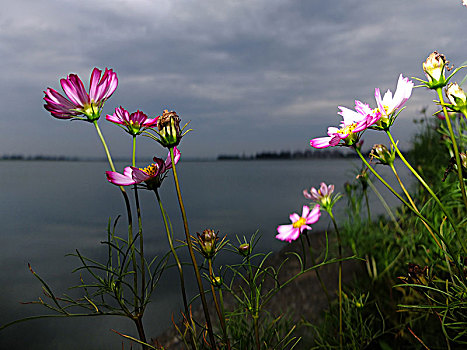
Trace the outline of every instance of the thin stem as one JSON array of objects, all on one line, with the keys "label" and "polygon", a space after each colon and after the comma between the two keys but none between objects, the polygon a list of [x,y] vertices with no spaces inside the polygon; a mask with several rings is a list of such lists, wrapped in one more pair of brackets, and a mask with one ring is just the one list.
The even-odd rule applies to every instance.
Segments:
[{"label": "thin stem", "polygon": [[[145,275],[146,269],[144,255],[144,243],[142,225],[141,212],[138,193],[138,189],[135,183],[134,188],[135,200],[137,212],[138,228],[138,232],[140,247],[140,256],[141,278],[141,299],[143,304],[145,300],[145,290],[146,286]],[[136,165],[136,136],[134,134],[133,139],[132,165],[134,168]],[[143,313],[144,309],[144,305],[142,305],[140,312]]]},{"label": "thin stem", "polygon": [[381,194],[374,185],[371,180],[368,180],[368,183],[371,188],[378,198],[387,212],[394,224],[397,229],[402,233],[403,233],[401,228],[394,215],[391,210],[391,209]]},{"label": "thin stem", "polygon": [[[392,193],[405,205],[416,215],[430,227],[434,231],[432,232],[437,232],[433,226],[422,214],[417,211],[408,203],[382,178],[366,160],[359,149],[355,148],[356,152],[364,163],[368,168]],[[438,237],[446,244],[448,253],[454,260],[454,256],[450,250],[443,237],[437,233]]]},{"label": "thin stem", "polygon": [[255,342],[257,350],[260,350],[261,344],[260,345],[259,328],[258,322],[259,316],[259,308],[258,301],[259,301],[257,293],[258,293],[255,283],[255,280],[251,263],[250,256],[248,253],[247,257],[248,275],[248,280],[250,292],[250,305],[252,305],[251,309],[249,313],[253,319],[255,335]]},{"label": "thin stem", "polygon": [[[123,186],[119,186],[120,189],[124,198],[127,211],[128,223],[128,243],[131,247],[132,253],[133,268],[135,272],[134,275],[134,282],[135,300],[134,299],[135,312],[138,308],[138,304],[137,281],[137,270],[135,257],[134,250],[133,234],[132,227],[132,218],[131,207],[129,201],[128,196]],[[104,148],[108,161],[112,171],[116,172],[109,150],[102,133],[97,123],[96,119],[93,123]]]},{"label": "thin stem", "polygon": [[367,221],[370,225],[371,221],[371,213],[369,204],[369,200],[366,186],[364,189],[363,187],[363,191],[365,199],[365,200],[367,211]]},{"label": "thin stem", "polygon": [[[97,121],[96,119],[93,123],[104,148],[109,164],[113,172],[114,171],[115,172],[116,171],[108,148],[102,133],[97,123]],[[123,187],[120,186],[122,189],[124,191]]]},{"label": "thin stem", "polygon": [[[467,253],[467,248],[463,240],[459,234],[459,230],[455,222],[449,213],[436,195],[431,188],[417,172],[408,162],[402,154],[398,148],[396,143],[393,138],[390,132],[387,130],[386,132],[397,154],[407,167],[415,176],[423,186],[430,194],[439,206],[446,216],[457,235],[464,251]],[[418,211],[412,210],[416,213]]]},{"label": "thin stem", "polygon": [[[412,198],[406,189],[401,180],[399,176],[393,163],[390,163],[391,170],[392,170],[395,176],[398,181],[401,188],[404,193],[412,206],[414,210],[420,213]],[[426,223],[426,222],[422,221],[425,226],[433,238],[440,249],[443,250],[442,246],[441,245],[431,229]]]},{"label": "thin stem", "polygon": [[343,349],[343,331],[342,308],[342,244],[340,235],[337,224],[331,210],[329,210],[328,213],[330,216],[334,226],[336,233],[338,241],[338,256],[339,260],[338,269],[338,289],[339,309],[339,337],[340,349]]},{"label": "thin stem", "polygon": [[[318,279],[320,283],[321,287],[327,298],[329,307],[331,306],[331,300],[327,289],[323,281],[320,276],[319,271],[319,269],[315,269],[315,272]],[[304,231],[307,242],[308,247],[309,249],[310,257],[312,265],[313,267],[316,263],[313,254],[311,243],[306,230]]]},{"label": "thin stem", "polygon": [[230,349],[230,342],[227,336],[225,320],[221,311],[215,290],[213,282],[214,278],[212,263],[212,258],[209,258],[208,261],[209,276],[211,283],[211,290],[213,297],[214,302],[216,311],[220,322],[223,333],[224,341],[227,346],[227,349]]},{"label": "thin stem", "polygon": [[[189,311],[185,287],[183,270],[182,265],[174,247],[173,242],[172,236],[169,227],[167,217],[158,192],[156,188],[155,192],[156,196],[162,216],[170,248],[176,262],[177,267],[179,272],[180,283],[182,295],[183,302],[186,316],[188,321]],[[191,327],[189,327],[191,335],[190,338],[192,349],[196,348],[194,344],[195,340],[194,341],[195,336],[193,332]]]},{"label": "thin stem", "polygon": [[209,313],[202,282],[201,277],[194,253],[191,237],[189,232],[188,223],[184,206],[182,198],[178,179],[174,157],[174,150],[172,146],[170,149],[170,153],[172,165],[174,181],[175,183],[178,200],[182,216],[187,244],[190,256],[195,274],[202,303],[206,321],[207,325],[207,329],[209,336],[212,349],[216,349],[216,345]]},{"label": "thin stem", "polygon": [[[147,343],[143,325],[141,316],[135,318],[134,321],[136,325],[138,331],[139,337],[142,342]],[[145,350],[149,350],[149,347],[145,345],[142,345],[143,349]]]},{"label": "thin stem", "polygon": [[255,336],[256,346],[257,350],[260,350],[261,346],[260,342],[259,333],[258,317],[256,314],[253,318],[254,320],[254,324]]},{"label": "thin stem", "polygon": [[445,118],[449,131],[451,139],[457,166],[457,170],[459,181],[460,186],[465,207],[467,208],[467,197],[463,178],[462,173],[462,167],[460,159],[459,152],[457,144],[450,119],[450,117],[446,109],[443,98],[442,93],[442,88],[437,88],[436,90],[438,94]]}]

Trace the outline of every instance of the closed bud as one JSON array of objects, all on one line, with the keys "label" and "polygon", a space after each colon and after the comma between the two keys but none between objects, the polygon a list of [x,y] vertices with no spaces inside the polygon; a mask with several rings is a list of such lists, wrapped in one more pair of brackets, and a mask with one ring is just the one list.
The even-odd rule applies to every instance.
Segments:
[{"label": "closed bud", "polygon": [[212,285],[219,288],[220,287],[222,286],[223,281],[221,277],[219,276],[213,276],[211,280]]},{"label": "closed bud", "polygon": [[159,116],[157,123],[158,133],[160,137],[160,143],[165,147],[170,148],[176,146],[180,143],[182,136],[180,128],[180,117],[173,111],[164,110],[162,116]]},{"label": "closed bud", "polygon": [[467,97],[465,93],[462,88],[461,89],[457,83],[450,83],[447,87],[446,91],[446,95],[451,103],[453,105],[447,106],[452,110],[458,112],[462,112],[465,116],[467,113]]},{"label": "closed bud", "polygon": [[395,159],[395,154],[394,152],[389,150],[385,145],[379,144],[375,144],[370,152],[370,156],[375,159],[379,160],[382,164],[389,165],[393,164],[393,163]]},{"label": "closed bud", "polygon": [[445,67],[447,63],[446,59],[444,55],[440,54],[435,50],[426,60],[423,64],[423,69],[428,79],[427,86],[432,89],[435,89],[446,85],[445,72]]},{"label": "closed bud", "polygon": [[200,251],[203,255],[204,257],[208,259],[212,258],[215,254],[216,252],[217,234],[214,230],[210,229],[205,229],[202,234],[197,233],[198,239],[197,237],[197,241],[200,247]]},{"label": "closed bud", "polygon": [[250,254],[250,245],[247,243],[243,243],[245,244],[241,244],[238,248],[239,253],[244,256],[246,257],[247,256]]}]

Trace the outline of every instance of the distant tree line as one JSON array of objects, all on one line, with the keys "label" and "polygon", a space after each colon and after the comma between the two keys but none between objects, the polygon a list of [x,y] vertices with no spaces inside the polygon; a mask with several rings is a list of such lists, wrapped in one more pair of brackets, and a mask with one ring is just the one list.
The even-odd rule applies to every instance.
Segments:
[{"label": "distant tree line", "polygon": [[222,154],[218,155],[217,160],[257,160],[280,159],[297,159],[320,158],[358,158],[355,152],[350,151],[352,150],[341,148],[330,148],[332,149],[319,150],[311,149],[303,151],[281,151],[277,152],[273,151],[268,151],[257,153],[253,155],[236,155]]}]

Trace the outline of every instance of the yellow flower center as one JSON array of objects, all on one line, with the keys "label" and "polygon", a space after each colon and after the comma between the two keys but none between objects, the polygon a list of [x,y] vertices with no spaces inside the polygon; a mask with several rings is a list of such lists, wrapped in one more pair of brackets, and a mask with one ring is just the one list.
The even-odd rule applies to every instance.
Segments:
[{"label": "yellow flower center", "polygon": [[301,218],[292,224],[293,228],[298,228],[306,224],[306,219],[302,217],[299,217]]},{"label": "yellow flower center", "polygon": [[144,168],[140,168],[140,170],[144,171],[146,173],[150,176],[155,176],[157,173],[159,169],[159,167],[155,164],[153,163]]},{"label": "yellow flower center", "polygon": [[337,133],[346,134],[351,134],[354,129],[355,129],[357,125],[356,123],[353,123],[337,131]]}]

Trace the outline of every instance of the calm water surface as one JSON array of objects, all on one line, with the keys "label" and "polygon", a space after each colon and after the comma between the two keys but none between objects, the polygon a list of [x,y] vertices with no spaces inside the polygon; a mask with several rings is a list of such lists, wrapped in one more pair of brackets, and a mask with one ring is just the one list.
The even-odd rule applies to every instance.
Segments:
[{"label": "calm water surface", "polygon": [[[20,305],[20,301],[31,301],[43,296],[40,284],[28,270],[27,262],[48,282],[57,295],[70,292],[66,288],[79,282],[79,275],[70,272],[79,265],[75,257],[63,257],[77,249],[86,256],[104,260],[106,249],[99,243],[106,239],[107,220],[125,212],[123,200],[117,188],[106,181],[104,173],[109,165],[98,162],[37,162],[3,161],[0,165],[0,209],[2,224],[0,235],[0,311],[0,324],[24,317],[44,313],[44,308],[34,305]],[[276,225],[289,223],[288,215],[292,212],[299,212],[306,202],[302,195],[302,189],[318,186],[321,181],[335,184],[337,190],[342,191],[342,185],[353,178],[358,160],[333,160],[197,162],[180,162],[178,169],[191,232],[201,232],[206,228],[213,228],[235,242],[235,234],[249,236],[257,230],[262,234],[260,249],[264,251],[279,249],[285,244],[274,239]],[[122,338],[109,330],[113,329],[136,336],[133,324],[123,318],[107,316],[94,318],[37,320],[15,325],[0,332],[0,349],[121,349]],[[177,272],[172,269],[165,273],[155,293],[144,320],[148,338],[156,335],[171,323],[172,312],[177,318],[181,305]],[[141,191],[140,195],[145,238],[145,251],[148,256],[164,254],[168,246],[153,192]],[[177,238],[184,238],[172,180],[169,176],[161,188],[161,197],[174,225]],[[313,227],[325,230],[330,223],[324,214],[321,221]],[[397,203],[389,192],[379,186],[383,195],[393,206]],[[373,208],[382,208],[373,197]],[[123,220],[119,231],[125,235]],[[122,170],[125,164],[117,164],[117,169]],[[341,200],[341,213],[345,200]],[[382,209],[375,209],[382,214]]]}]

